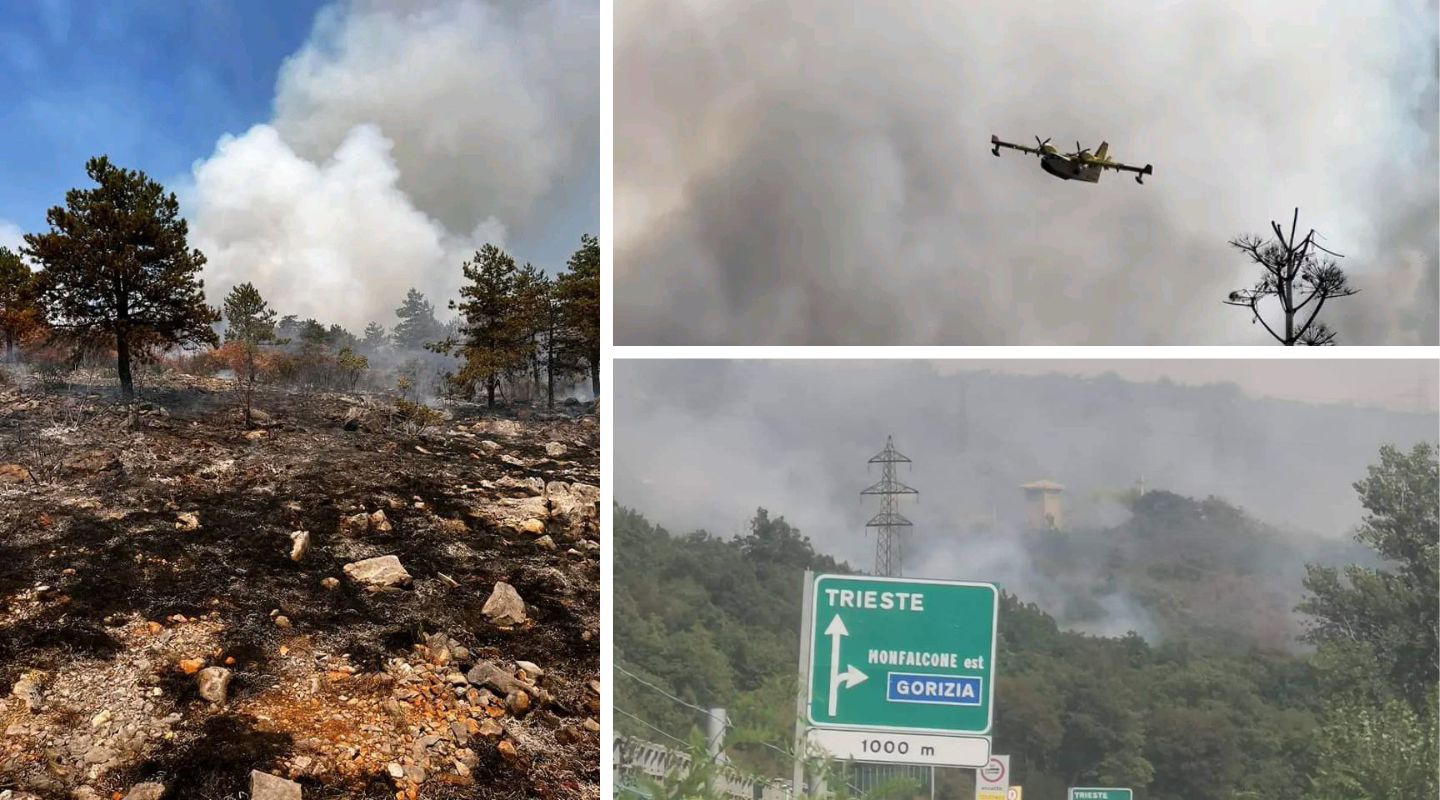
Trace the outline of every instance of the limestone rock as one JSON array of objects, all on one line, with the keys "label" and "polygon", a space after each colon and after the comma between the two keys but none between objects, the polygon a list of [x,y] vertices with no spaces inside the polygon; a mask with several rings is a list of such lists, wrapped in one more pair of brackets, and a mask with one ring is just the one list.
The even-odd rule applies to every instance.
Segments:
[{"label": "limestone rock", "polygon": [[165,796],[166,788],[164,784],[155,782],[146,782],[135,785],[124,797],[123,800],[160,800]]},{"label": "limestone rock", "polygon": [[275,775],[256,770],[252,770],[250,774],[250,800],[302,800],[302,789],[299,784]]},{"label": "limestone rock", "polygon": [[29,713],[37,711],[41,703],[42,695],[39,676],[28,673],[13,684],[11,695],[21,700]]},{"label": "limestone rock", "polygon": [[546,485],[546,496],[552,532],[563,532],[574,538],[587,538],[598,534],[599,524],[599,487],[588,484],[553,481]]},{"label": "limestone rock", "polygon": [[66,458],[62,463],[62,468],[71,475],[90,476],[103,472],[120,470],[122,465],[119,459],[114,455],[103,450],[92,450],[78,453]]},{"label": "limestone rock", "polygon": [[307,531],[299,530],[291,533],[292,546],[289,557],[293,561],[298,563],[303,560],[310,550],[311,544],[311,534]]},{"label": "limestone rock", "polygon": [[568,452],[568,448],[562,443],[553,441],[546,444],[545,449],[547,456],[554,458],[560,458],[565,456]]},{"label": "limestone rock", "polygon": [[175,527],[178,530],[187,532],[197,530],[200,526],[200,520],[197,512],[182,512],[177,515]]},{"label": "limestone rock", "polygon": [[353,582],[372,588],[384,588],[410,585],[412,578],[401,564],[396,555],[386,555],[347,564],[343,566],[343,572]]},{"label": "limestone rock", "polygon": [[231,670],[221,667],[209,667],[199,671],[197,681],[199,694],[205,699],[216,705],[224,705],[227,697],[228,687],[232,677]]},{"label": "limestone rock", "polygon": [[501,669],[492,662],[480,659],[466,674],[466,679],[473,685],[489,688],[507,696],[514,692],[524,692],[527,688],[525,684],[505,670]]},{"label": "limestone rock", "polygon": [[482,611],[493,624],[511,626],[523,624],[527,620],[524,602],[514,587],[502,581],[497,583],[482,609]]}]

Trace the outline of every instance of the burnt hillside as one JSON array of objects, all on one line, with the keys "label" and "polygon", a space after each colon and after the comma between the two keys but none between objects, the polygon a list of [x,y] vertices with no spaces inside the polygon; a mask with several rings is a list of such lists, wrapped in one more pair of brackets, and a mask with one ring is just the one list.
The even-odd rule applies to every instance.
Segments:
[{"label": "burnt hillside", "polygon": [[435,416],[401,413],[384,397],[322,393],[259,393],[259,426],[245,430],[228,382],[180,376],[165,379],[134,408],[114,405],[107,387],[81,385],[49,394],[32,387],[0,387],[0,688],[0,787],[47,797],[112,796],[147,780],[165,784],[171,797],[218,797],[250,790],[250,771],[259,770],[300,782],[307,797],[598,797],[599,618],[598,427],[592,408],[571,404],[562,412],[514,410],[500,416],[456,405]]}]

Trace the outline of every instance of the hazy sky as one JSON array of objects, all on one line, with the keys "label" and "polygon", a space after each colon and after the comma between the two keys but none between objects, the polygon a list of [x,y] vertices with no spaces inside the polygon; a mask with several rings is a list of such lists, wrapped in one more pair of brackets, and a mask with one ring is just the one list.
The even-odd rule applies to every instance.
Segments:
[{"label": "hazy sky", "polygon": [[1164,380],[1186,385],[1233,383],[1253,397],[1274,398],[1312,403],[1343,404],[1408,412],[1437,412],[1440,408],[1440,365],[1426,360],[1281,360],[1277,359],[1189,360],[1067,360],[1031,359],[1015,360],[932,362],[933,369],[942,374],[983,369],[1002,373],[1031,375],[1048,374],[1091,376],[1112,372],[1130,381],[1145,382]]},{"label": "hazy sky", "polygon": [[57,1],[7,5],[0,18],[0,142],[10,157],[0,189],[0,244],[14,245],[23,231],[42,230],[46,208],[63,202],[66,189],[89,184],[82,168],[87,157],[107,152],[120,165],[142,169],[178,193],[194,244],[207,254],[206,291],[214,304],[237,282],[252,281],[280,312],[344,324],[357,332],[370,319],[389,326],[407,287],[417,287],[442,309],[461,283],[461,263],[483,242],[501,244],[517,258],[553,272],[561,269],[584,233],[598,233],[599,9],[595,0],[356,0],[244,3],[80,4]]},{"label": "hazy sky", "polygon": [[[1243,310],[1221,305],[1229,292],[1252,284],[1257,270],[1226,242],[1301,209],[1301,227],[1316,227],[1362,293],[1325,308],[1342,344],[1435,344],[1440,336],[1440,165],[1437,161],[1437,23],[1435,3],[1424,0],[1340,0],[1018,3],[1001,0],[832,3],[825,0],[630,0],[615,5],[616,337],[620,344],[731,343],[850,344],[1267,344],[1270,340]],[[990,134],[1026,144],[1038,134],[1067,150],[1108,140],[1113,158],[1156,168],[1144,187],[1110,173],[1097,185],[1058,181],[1042,172],[1034,156],[989,154]]]}]

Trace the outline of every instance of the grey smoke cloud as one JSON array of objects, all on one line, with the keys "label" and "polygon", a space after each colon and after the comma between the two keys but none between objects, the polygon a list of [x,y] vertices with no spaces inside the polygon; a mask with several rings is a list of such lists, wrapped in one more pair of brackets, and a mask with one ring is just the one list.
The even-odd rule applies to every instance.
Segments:
[{"label": "grey smoke cloud", "polygon": [[[476,0],[416,0],[402,3],[359,0],[334,4],[320,12],[307,43],[288,58],[278,75],[272,120],[221,140],[212,155],[194,166],[191,183],[180,190],[196,245],[208,255],[207,288],[214,303],[237,282],[251,281],[283,311],[359,328],[372,319],[388,325],[406,289],[414,285],[442,309],[459,288],[461,262],[483,243],[503,245],[520,232],[546,231],[545,200],[556,188],[579,185],[598,145],[598,8],[595,3],[551,0],[525,4]],[[578,242],[579,230],[564,233]]]},{"label": "grey smoke cloud", "polygon": [[[1310,0],[1256,4],[1215,0],[1178,4],[1103,2],[1034,5],[997,0],[864,3],[633,0],[616,6],[616,333],[618,343],[1253,344],[1268,341],[1240,312],[1219,302],[1255,276],[1227,240],[1243,232],[1263,233],[1296,206],[1343,260],[1361,294],[1333,305],[1330,319],[1346,343],[1434,344],[1440,334],[1440,172],[1436,152],[1436,16],[1433,4],[1417,1],[1321,3]],[[1095,186],[1059,182],[1042,173],[1032,156],[989,157],[990,134],[1022,142],[1039,133],[1065,148],[1108,140],[1117,159],[1156,166],[1145,187],[1111,174]]]},{"label": "grey smoke cloud", "polygon": [[[1044,477],[1065,484],[1065,514],[1080,528],[1117,526],[1129,515],[1113,498],[1143,477],[1147,486],[1201,499],[1214,494],[1319,552],[1342,546],[1363,514],[1352,488],[1385,442],[1406,448],[1437,436],[1433,394],[1440,372],[1434,361],[1326,360],[1287,361],[1282,373],[1292,385],[1276,386],[1258,361],[1112,361],[1124,377],[1102,372],[1103,362],[1051,362],[1048,371],[1029,361],[617,361],[614,372],[614,499],[679,535],[699,528],[725,538],[741,533],[758,506],[785,516],[823,551],[863,569],[873,564],[873,538],[863,526],[878,507],[858,493],[880,477],[866,462],[892,434],[897,448],[915,461],[900,468],[899,479],[921,491],[900,510],[916,524],[906,574],[994,580],[1052,608],[1062,608],[1074,591],[1037,576],[1018,534],[1024,526],[1021,484]],[[1154,622],[1129,597],[1116,595],[1089,631],[1153,631]],[[1301,562],[1261,565],[1298,587]],[[1329,385],[1366,386],[1338,405]],[[1410,397],[1419,385],[1429,394],[1418,403]],[[1230,383],[1216,383],[1229,370]]]}]

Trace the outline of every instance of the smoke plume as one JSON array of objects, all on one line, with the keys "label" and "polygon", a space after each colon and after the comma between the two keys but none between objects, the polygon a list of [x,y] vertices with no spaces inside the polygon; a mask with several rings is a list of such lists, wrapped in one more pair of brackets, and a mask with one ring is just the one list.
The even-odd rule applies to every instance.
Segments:
[{"label": "smoke plume", "polygon": [[273,119],[236,136],[223,137],[212,155],[194,166],[193,183],[182,192],[196,245],[210,258],[207,285],[213,303],[236,283],[250,280],[284,312],[337,321],[356,331],[371,319],[389,324],[406,288],[414,285],[441,308],[459,287],[461,262],[484,242],[503,244],[507,236],[546,224],[536,212],[547,194],[566,184],[597,145],[598,13],[593,3],[551,0],[529,4],[452,0],[397,3],[372,0],[336,4],[320,12],[307,43],[286,61],[277,80]]},{"label": "smoke plume", "polygon": [[[1433,344],[1437,341],[1440,193],[1437,147],[1436,10],[1421,0],[1247,3],[1224,0],[1162,4],[1115,1],[1039,5],[998,1],[835,4],[819,0],[674,2],[634,0],[616,5],[616,333],[618,343],[953,344],[1261,344],[1269,340],[1240,310],[1221,305],[1228,292],[1252,284],[1258,271],[1226,242],[1301,210],[1301,224],[1319,230],[1362,292],[1326,308],[1343,344]],[[1032,156],[988,154],[990,134],[1026,144],[1038,133],[1065,151],[1109,141],[1112,158],[1156,169],[1143,188],[1111,172],[1097,185],[1060,182],[1042,173]]]}]

